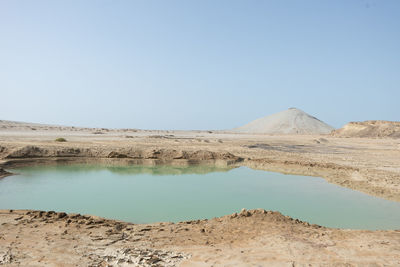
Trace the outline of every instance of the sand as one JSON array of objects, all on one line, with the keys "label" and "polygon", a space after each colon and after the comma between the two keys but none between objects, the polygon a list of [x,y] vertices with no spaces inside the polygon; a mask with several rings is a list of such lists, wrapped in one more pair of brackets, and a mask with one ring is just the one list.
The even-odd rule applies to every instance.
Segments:
[{"label": "sand", "polygon": [[66,215],[61,213],[30,211],[10,211],[2,210],[0,214],[1,233],[0,238],[0,264],[20,266],[233,266],[399,266],[400,231],[374,231],[329,229],[286,217],[277,212],[270,212],[262,210],[243,211],[239,213],[208,220],[202,220],[177,223],[133,224],[103,219],[98,217],[73,214]]},{"label": "sand", "polygon": [[327,134],[335,129],[331,126],[297,108],[288,108],[290,109],[281,112],[258,119],[251,122],[241,127],[233,129],[233,131],[241,133],[250,133],[255,134],[259,133],[270,134]]},{"label": "sand", "polygon": [[[121,266],[123,261],[137,262],[138,258],[145,258],[140,266],[236,266],[338,266],[395,266],[400,264],[400,231],[370,231],[340,230],[314,226],[285,217],[278,213],[260,211],[244,212],[239,216],[227,216],[206,221],[187,222],[174,224],[168,223],[145,225],[136,225],[87,216],[83,217],[75,215],[58,218],[59,214],[21,211],[2,211],[0,215],[0,261],[7,265],[64,266],[105,266],[119,260]],[[12,172],[12,167],[35,164],[56,164],[60,162],[91,162],[157,164],[163,163],[180,165],[202,163],[239,166],[248,166],[253,168],[322,177],[329,182],[395,201],[400,201],[400,139],[338,138],[327,135],[265,135],[202,131],[145,131],[134,129],[117,130],[35,125],[35,131],[30,124],[9,124],[3,121],[0,125],[0,167]],[[59,137],[66,138],[66,142],[53,141]]]},{"label": "sand", "polygon": [[400,122],[387,121],[377,120],[372,121],[356,122],[351,122],[347,124],[341,128],[336,130],[331,133],[332,136],[339,137],[350,137],[373,138],[400,138]]}]

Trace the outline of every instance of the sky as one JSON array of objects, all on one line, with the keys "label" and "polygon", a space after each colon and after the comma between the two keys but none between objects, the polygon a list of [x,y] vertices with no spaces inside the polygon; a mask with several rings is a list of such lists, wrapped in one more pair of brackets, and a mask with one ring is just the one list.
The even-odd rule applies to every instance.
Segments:
[{"label": "sky", "polygon": [[44,1],[0,0],[0,119],[30,122],[93,127],[156,129],[228,129],[242,125],[255,119],[293,107],[297,107],[337,128],[349,122],[380,119],[400,121],[400,1],[394,0],[282,1],[240,0],[157,1],[147,0],[133,1],[72,0]]}]

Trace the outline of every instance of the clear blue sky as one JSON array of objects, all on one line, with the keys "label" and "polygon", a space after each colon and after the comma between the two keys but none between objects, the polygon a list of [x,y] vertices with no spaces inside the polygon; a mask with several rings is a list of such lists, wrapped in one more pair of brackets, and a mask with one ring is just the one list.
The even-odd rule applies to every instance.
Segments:
[{"label": "clear blue sky", "polygon": [[400,1],[369,1],[365,0],[317,1],[202,1],[98,1],[30,1],[0,0],[0,119],[82,126],[158,129],[226,129],[242,125],[254,119],[295,106],[336,127],[340,127],[347,122],[375,119],[400,120]]}]

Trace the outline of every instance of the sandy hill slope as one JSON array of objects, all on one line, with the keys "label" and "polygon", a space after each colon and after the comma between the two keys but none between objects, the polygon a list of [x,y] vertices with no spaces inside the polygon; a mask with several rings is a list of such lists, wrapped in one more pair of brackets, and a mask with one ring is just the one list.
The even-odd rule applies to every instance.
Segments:
[{"label": "sandy hill slope", "polygon": [[400,138],[400,122],[387,121],[375,120],[359,122],[351,122],[347,124],[341,128],[336,130],[332,132],[332,135],[338,137],[360,137],[383,138],[387,137],[392,138]]},{"label": "sandy hill slope", "polygon": [[327,124],[297,108],[289,108],[289,109],[278,113],[255,120],[241,127],[232,130],[236,132],[249,133],[281,134],[327,134],[331,132],[334,128]]}]

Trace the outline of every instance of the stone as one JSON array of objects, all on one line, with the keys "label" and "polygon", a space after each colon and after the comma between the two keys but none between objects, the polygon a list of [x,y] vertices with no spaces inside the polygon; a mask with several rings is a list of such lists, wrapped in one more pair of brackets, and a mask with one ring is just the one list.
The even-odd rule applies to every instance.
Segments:
[{"label": "stone", "polygon": [[60,219],[61,219],[67,216],[68,215],[64,212],[60,212],[62,213],[58,213],[57,218]]}]

